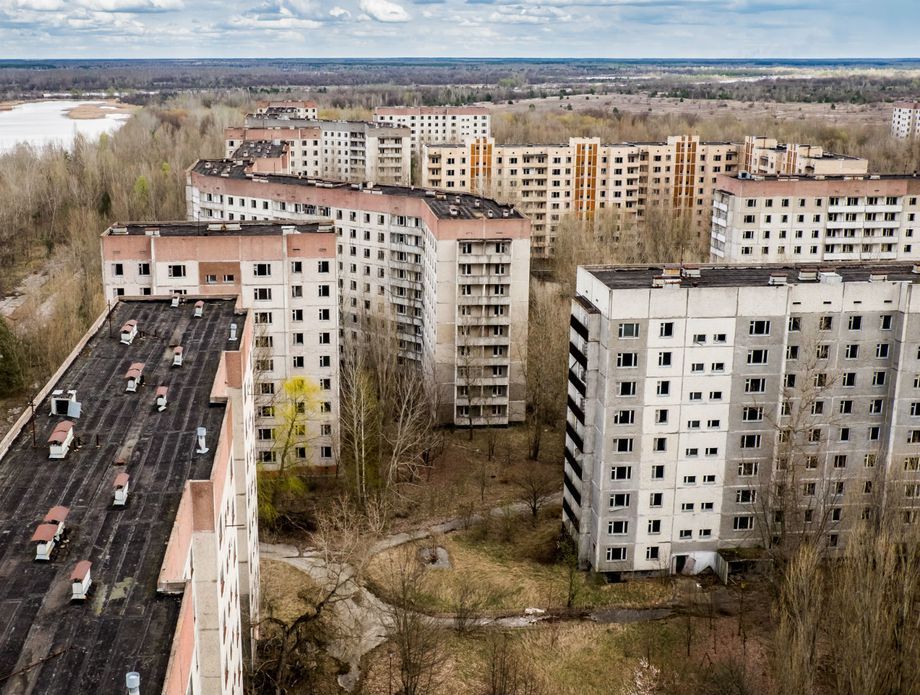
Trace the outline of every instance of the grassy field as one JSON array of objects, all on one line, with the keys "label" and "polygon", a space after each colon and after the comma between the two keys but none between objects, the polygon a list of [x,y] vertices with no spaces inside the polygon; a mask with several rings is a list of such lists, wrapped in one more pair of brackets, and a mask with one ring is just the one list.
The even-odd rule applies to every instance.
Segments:
[{"label": "grassy field", "polygon": [[[519,612],[528,607],[557,610],[566,608],[569,586],[568,567],[558,562],[538,562],[532,555],[546,556],[548,543],[552,547],[559,527],[558,515],[548,509],[536,526],[531,526],[527,518],[516,517],[508,520],[492,520],[490,529],[475,528],[416,544],[408,544],[383,553],[371,562],[370,580],[386,594],[388,590],[388,576],[392,567],[402,565],[406,554],[415,556],[421,548],[436,544],[446,549],[451,563],[450,569],[426,569],[417,599],[419,609],[436,613],[453,613],[465,602],[487,614]],[[602,607],[637,608],[660,606],[673,598],[670,582],[658,579],[609,584],[600,577],[579,571],[575,577],[574,609],[590,609]]]}]

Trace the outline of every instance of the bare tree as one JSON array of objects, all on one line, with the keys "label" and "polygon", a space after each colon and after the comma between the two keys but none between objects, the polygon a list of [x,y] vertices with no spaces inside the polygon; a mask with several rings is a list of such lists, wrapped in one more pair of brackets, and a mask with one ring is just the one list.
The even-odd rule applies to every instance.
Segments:
[{"label": "bare tree", "polygon": [[558,492],[560,485],[560,477],[557,472],[539,464],[528,465],[514,477],[512,482],[516,489],[516,499],[525,504],[531,514],[533,522],[537,520],[540,511],[551,495]]},{"label": "bare tree", "polygon": [[489,639],[489,657],[485,679],[485,684],[482,695],[539,695],[542,691],[536,678],[528,667],[525,661],[514,647],[511,637],[503,632]]}]

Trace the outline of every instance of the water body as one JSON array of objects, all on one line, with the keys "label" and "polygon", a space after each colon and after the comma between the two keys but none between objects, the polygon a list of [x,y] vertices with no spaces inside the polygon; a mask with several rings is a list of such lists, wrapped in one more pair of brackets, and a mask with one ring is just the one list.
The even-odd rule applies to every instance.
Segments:
[{"label": "water body", "polygon": [[[71,147],[75,137],[78,133],[91,140],[95,140],[101,134],[114,132],[129,118],[130,114],[109,114],[104,117],[95,119],[70,119],[66,113],[71,109],[84,104],[97,104],[101,102],[56,100],[22,104],[8,111],[0,111],[0,153],[11,151],[18,143],[26,143],[38,147],[50,144],[57,144],[67,148]],[[111,108],[103,105],[104,110]]]}]

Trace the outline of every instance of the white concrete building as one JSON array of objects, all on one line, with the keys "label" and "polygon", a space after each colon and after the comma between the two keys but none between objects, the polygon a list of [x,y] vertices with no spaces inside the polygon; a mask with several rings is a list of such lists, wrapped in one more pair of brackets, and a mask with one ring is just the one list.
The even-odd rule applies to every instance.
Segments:
[{"label": "white concrete building", "polygon": [[512,207],[481,197],[405,187],[351,184],[289,176],[258,176],[248,172],[245,164],[225,161],[199,161],[188,172],[188,215],[205,225],[219,221],[284,220],[302,224],[318,217],[331,219],[338,240],[334,248],[339,291],[333,293],[340,310],[341,330],[359,332],[364,314],[382,316],[394,322],[400,358],[416,362],[425,374],[432,374],[439,391],[440,420],[457,424],[496,425],[524,420],[530,243],[530,222]]},{"label": "white concrete building", "polygon": [[904,139],[920,137],[920,102],[901,102],[895,104],[892,114],[891,127],[891,132],[894,137]]},{"label": "white concrete building", "polygon": [[789,177],[785,176],[719,177],[713,200],[710,254],[713,262],[812,262],[862,260],[920,260],[920,177],[901,175],[867,175],[857,176]]},{"label": "white concrete building", "polygon": [[843,546],[850,528],[885,505],[913,524],[920,495],[920,302],[916,264],[862,263],[820,267],[797,265],[661,267],[639,266],[582,267],[578,269],[577,296],[572,305],[569,386],[565,449],[564,521],[579,543],[581,561],[599,572],[694,572],[719,565],[719,551],[774,543],[781,533],[815,533],[832,549]]},{"label": "white concrete building", "polygon": [[487,108],[470,106],[454,107],[377,107],[373,118],[378,122],[410,128],[413,153],[420,154],[423,145],[463,142],[469,138],[489,138],[491,134],[491,113]]}]

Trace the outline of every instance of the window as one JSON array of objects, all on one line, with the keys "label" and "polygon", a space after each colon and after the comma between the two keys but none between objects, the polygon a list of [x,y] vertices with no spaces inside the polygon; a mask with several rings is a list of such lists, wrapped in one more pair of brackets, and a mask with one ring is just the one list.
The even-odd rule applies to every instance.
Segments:
[{"label": "window", "polygon": [[695,503],[691,502],[685,502],[681,504],[681,512],[693,512],[695,509]]},{"label": "window", "polygon": [[659,326],[659,336],[665,338],[673,337],[674,329],[674,322],[662,322]]},{"label": "window", "polygon": [[743,449],[749,449],[760,448],[761,444],[761,434],[745,434],[741,435],[740,446]]},{"label": "window", "polygon": [[328,273],[330,268],[329,261],[325,260],[319,260],[318,263],[318,273]]},{"label": "window", "polygon": [[635,420],[635,410],[621,410],[616,413],[613,418],[614,424],[621,425],[627,425],[634,424]]},{"label": "window", "polygon": [[746,489],[736,490],[736,503],[741,504],[753,504],[756,500],[756,490]]},{"label": "window", "polygon": [[609,496],[609,509],[620,509],[628,507],[630,503],[630,493],[616,493]]},{"label": "window", "polygon": [[885,385],[886,381],[886,372],[882,370],[883,371],[875,371],[873,376],[872,386],[881,386]]},{"label": "window", "polygon": [[889,357],[889,347],[890,347],[888,343],[881,343],[876,345],[876,358],[881,359],[885,359]]},{"label": "window", "polygon": [[631,466],[614,466],[611,470],[611,480],[631,480]]},{"label": "window", "polygon": [[738,465],[738,475],[742,477],[749,477],[758,475],[759,466],[758,462],[740,462]]},{"label": "window", "polygon": [[861,330],[861,326],[862,316],[850,316],[848,320],[848,330]]},{"label": "window", "polygon": [[689,393],[689,400],[692,401],[698,401],[702,400],[702,392],[697,391],[693,391]]},{"label": "window", "polygon": [[685,530],[683,529],[679,531],[679,538],[684,540],[692,538],[692,530]]},{"label": "window", "polygon": [[706,334],[694,334],[693,338],[693,342],[699,344],[705,344],[707,341]]},{"label": "window", "polygon": [[253,267],[253,272],[254,276],[259,277],[266,277],[271,276],[271,265],[268,263],[256,263]]},{"label": "window", "polygon": [[788,325],[788,330],[791,332],[796,332],[801,330],[801,317],[790,317]]},{"label": "window", "polygon": [[272,295],[271,288],[254,288],[254,299],[257,301],[268,301],[272,299]]},{"label": "window", "polygon": [[[698,373],[703,372],[705,368],[704,363],[701,362],[697,363],[691,363],[691,373]],[[670,357],[670,353],[666,353],[669,355]]]},{"label": "window", "polygon": [[657,409],[655,416],[655,424],[667,424],[668,420],[668,409]]},{"label": "window", "polygon": [[663,452],[667,451],[667,437],[656,437],[653,442],[653,451],[658,452]]},{"label": "window", "polygon": [[764,349],[756,349],[752,350],[749,350],[747,356],[747,364],[767,364],[768,351]]},{"label": "window", "polygon": [[764,411],[763,407],[745,406],[742,411],[742,420],[748,422],[758,422],[763,420]]},{"label": "window", "polygon": [[651,480],[659,480],[664,479],[665,475],[665,466],[660,464],[651,466]]},{"label": "window", "polygon": [[823,316],[819,318],[819,324],[818,328],[822,331],[828,331],[832,329],[833,321],[833,317],[829,316]]},{"label": "window", "polygon": [[623,561],[627,559],[627,547],[607,547],[605,556],[607,562]]},{"label": "window", "polygon": [[272,428],[258,428],[257,433],[259,441],[271,441],[273,438]]},{"label": "window", "polygon": [[330,285],[318,285],[318,297],[330,297]]},{"label": "window", "polygon": [[636,396],[636,382],[629,381],[627,382],[621,382],[618,384],[619,390],[619,396],[624,397]]},{"label": "window", "polygon": [[656,391],[658,396],[668,396],[670,393],[670,381],[662,380],[657,383]]},{"label": "window", "polygon": [[754,516],[737,516],[733,518],[733,529],[736,531],[744,531],[753,529],[754,523]]},{"label": "window", "polygon": [[763,378],[747,378],[745,381],[745,393],[765,393],[766,380]]},{"label": "window", "polygon": [[659,560],[659,546],[650,546],[646,548],[646,560]]},{"label": "window", "polygon": [[619,338],[624,339],[633,339],[639,337],[639,323],[621,323],[618,330]]},{"label": "window", "polygon": [[617,358],[617,367],[624,368],[636,368],[638,365],[638,353],[618,353]]},{"label": "window", "polygon": [[707,420],[707,427],[711,429],[718,429],[720,426],[720,420],[718,419],[709,419],[711,420]]},{"label": "window", "polygon": [[799,346],[795,345],[787,345],[786,356],[788,360],[794,360],[798,359],[799,355]]},{"label": "window", "polygon": [[628,521],[622,520],[613,520],[608,522],[607,531],[608,535],[626,535],[628,532]]},{"label": "window", "polygon": [[123,263],[112,263],[112,271],[114,276],[119,277],[124,275],[124,268]]},{"label": "window", "polygon": [[647,525],[647,534],[661,534],[661,520],[655,519],[649,519]]},{"label": "window", "polygon": [[319,344],[331,344],[331,334],[328,332],[321,332],[319,335]]},{"label": "window", "polygon": [[331,367],[331,356],[327,355],[319,356],[319,364],[320,368],[327,368]]},{"label": "window", "polygon": [[672,364],[672,352],[659,352],[658,357],[658,362],[659,366],[666,367],[670,367]]},{"label": "window", "polygon": [[255,312],[255,324],[272,324],[272,312],[263,312]]},{"label": "window", "polygon": [[845,348],[845,359],[858,359],[859,349],[859,345],[855,344],[848,344]]},{"label": "window", "polygon": [[821,344],[816,346],[815,355],[817,359],[828,359],[829,355],[829,350],[830,346],[827,344]]},{"label": "window", "polygon": [[749,335],[770,335],[771,322],[768,320],[751,320],[749,326]]},{"label": "window", "polygon": [[709,399],[715,401],[723,400],[722,399],[723,396],[722,391],[711,391],[709,394]]},{"label": "window", "polygon": [[880,330],[892,330],[892,315],[882,315],[880,322]]},{"label": "window", "polygon": [[697,481],[695,475],[685,475],[683,478],[683,484],[688,485],[695,485]]},{"label": "window", "polygon": [[699,455],[699,451],[697,447],[690,447],[685,449],[685,457],[690,458],[696,457]]},{"label": "window", "polygon": [[845,372],[842,377],[842,386],[847,387],[854,387],[856,383],[856,372]]},{"label": "window", "polygon": [[185,265],[179,264],[173,265],[167,265],[167,273],[168,277],[173,278],[182,278],[186,277],[186,269]]},{"label": "window", "polygon": [[687,428],[690,429],[699,429],[701,425],[701,421],[699,420],[688,420],[687,424]]},{"label": "window", "polygon": [[150,276],[150,264],[147,262],[138,263],[138,275],[145,276]]}]

